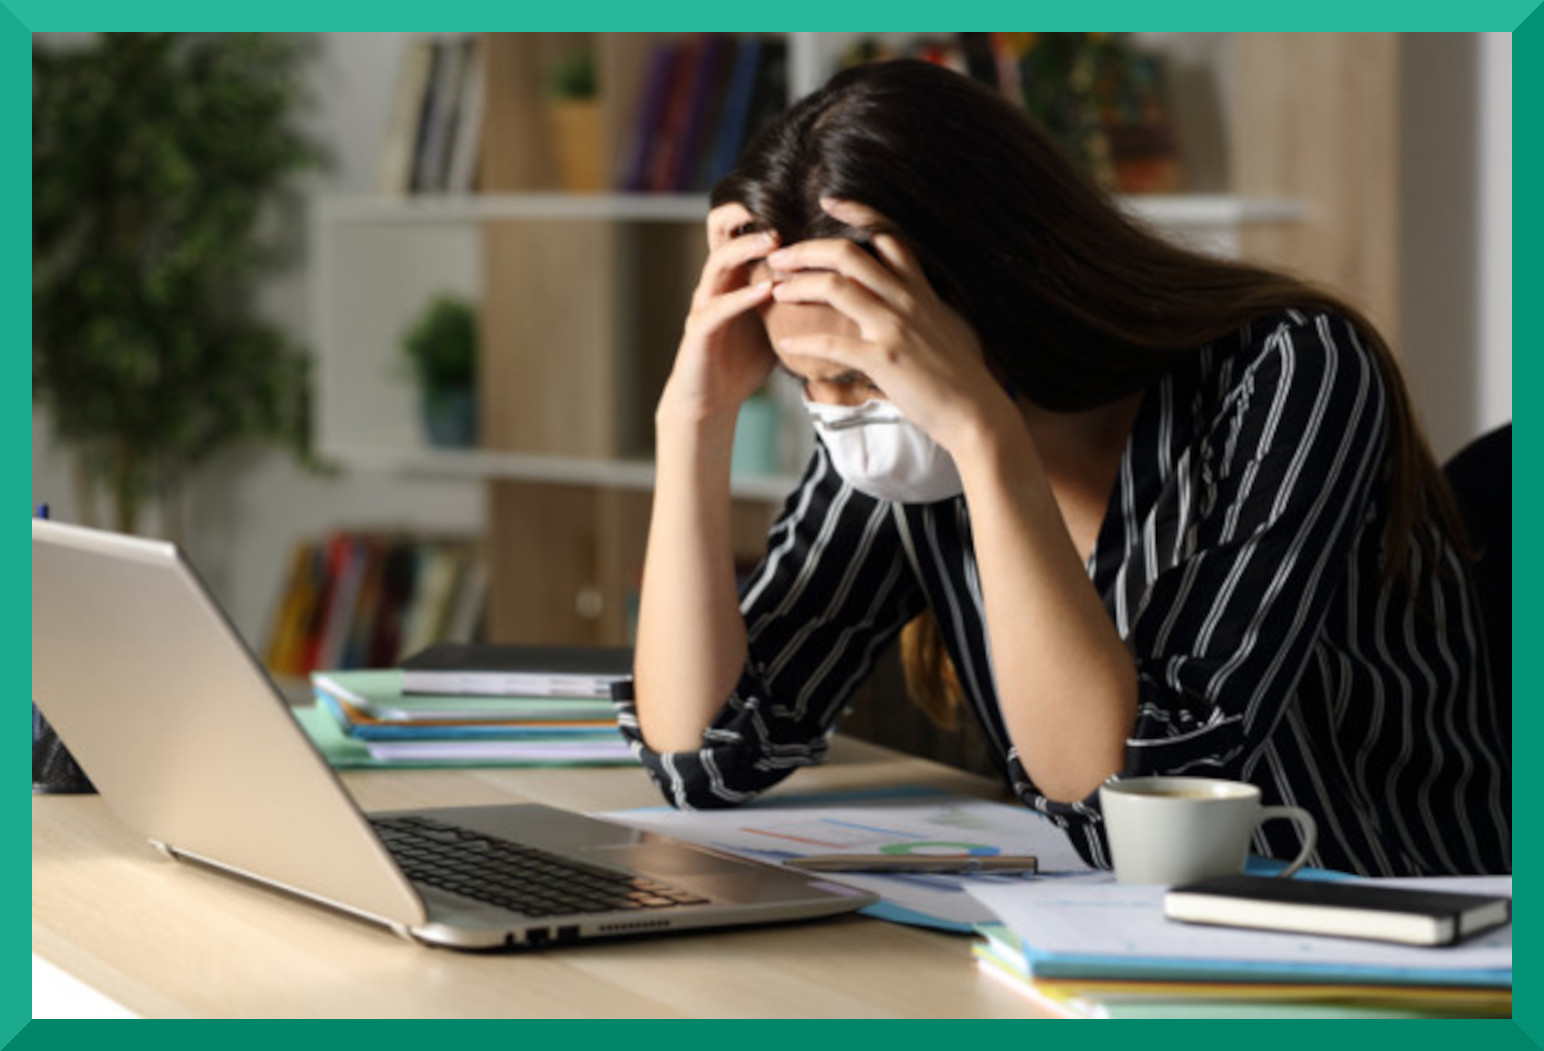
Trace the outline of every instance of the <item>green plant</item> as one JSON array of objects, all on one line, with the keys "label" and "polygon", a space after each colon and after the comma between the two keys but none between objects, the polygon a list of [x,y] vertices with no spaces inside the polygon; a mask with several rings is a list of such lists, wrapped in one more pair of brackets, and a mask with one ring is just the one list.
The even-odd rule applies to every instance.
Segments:
[{"label": "green plant", "polygon": [[86,47],[33,51],[33,398],[47,407],[58,441],[74,447],[85,475],[110,484],[119,529],[134,531],[142,501],[150,492],[174,490],[190,469],[217,451],[249,441],[280,441],[304,453],[309,429],[307,355],[278,329],[258,319],[252,302],[258,278],[289,262],[275,234],[292,175],[322,162],[322,150],[293,124],[306,96],[301,74],[307,48],[294,37],[270,34],[99,34]]},{"label": "green plant", "polygon": [[567,53],[556,60],[549,73],[549,92],[554,99],[589,99],[595,96],[597,89],[597,75],[594,57],[589,51],[580,50]]},{"label": "green plant", "polygon": [[463,299],[448,295],[440,295],[433,299],[412,325],[403,339],[402,348],[418,384],[427,393],[469,388],[474,384],[476,365],[476,315],[473,307]]}]

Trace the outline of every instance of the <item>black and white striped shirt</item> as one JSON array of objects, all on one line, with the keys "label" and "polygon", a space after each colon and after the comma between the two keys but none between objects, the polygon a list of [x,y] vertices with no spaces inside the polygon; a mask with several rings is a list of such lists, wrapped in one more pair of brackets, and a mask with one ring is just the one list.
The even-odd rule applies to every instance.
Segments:
[{"label": "black and white striped shirt", "polygon": [[[1310,864],[1367,874],[1510,872],[1510,747],[1499,727],[1468,570],[1444,539],[1440,566],[1423,561],[1413,544],[1408,584],[1384,585],[1379,569],[1385,507],[1380,496],[1388,429],[1385,388],[1375,363],[1344,319],[1293,314],[1252,326],[1199,352],[1192,366],[1155,384],[1143,400],[1088,570],[1139,672],[1139,713],[1127,747],[1126,774],[1188,774],[1243,779],[1260,785],[1266,803],[1305,806],[1319,821],[1319,844]],[[850,695],[906,621],[931,604],[971,705],[1018,795],[1063,828],[1090,863],[1109,866],[1095,794],[1071,805],[1045,799],[1020,765],[999,711],[966,501],[906,506],[875,500],[843,484],[819,448],[769,536],[768,553],[741,596],[749,643],[748,667],[695,753],[658,754],[642,744],[631,700],[621,700],[621,726],[670,801],[681,807],[733,806],[825,755],[831,729]],[[1299,845],[1290,822],[1270,822],[1255,836],[1256,853],[1291,858]]]}]

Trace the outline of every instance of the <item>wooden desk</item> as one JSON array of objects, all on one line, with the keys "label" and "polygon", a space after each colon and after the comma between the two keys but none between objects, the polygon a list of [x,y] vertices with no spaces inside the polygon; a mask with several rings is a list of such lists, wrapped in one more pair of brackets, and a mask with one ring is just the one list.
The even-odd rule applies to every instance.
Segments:
[{"label": "wooden desk", "polygon": [[[387,930],[196,866],[168,861],[115,819],[97,796],[41,796],[33,799],[33,952],[127,1007],[146,1017],[1035,1017],[1040,1013],[1018,993],[978,973],[969,949],[972,939],[855,916],[775,927],[591,943],[532,954],[477,955],[413,946]],[[640,768],[354,772],[343,779],[365,809],[535,801],[583,812],[659,804],[659,795]],[[985,779],[852,740],[837,740],[827,765],[797,772],[783,787],[793,791],[919,784],[1001,800],[1006,792]]]}]

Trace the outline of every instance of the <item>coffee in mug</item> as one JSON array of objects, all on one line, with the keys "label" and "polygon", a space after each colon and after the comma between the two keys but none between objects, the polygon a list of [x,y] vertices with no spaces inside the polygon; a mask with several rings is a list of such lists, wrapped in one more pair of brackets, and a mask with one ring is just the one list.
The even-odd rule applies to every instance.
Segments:
[{"label": "coffee in mug", "polygon": [[1216,876],[1237,874],[1243,870],[1253,831],[1265,821],[1283,817],[1296,823],[1304,844],[1297,857],[1280,875],[1290,876],[1303,866],[1316,844],[1316,824],[1308,811],[1292,806],[1262,806],[1259,787],[1243,782],[1207,778],[1157,776],[1153,777],[1113,778],[1100,787],[1101,806],[1117,881],[1124,883],[1175,884]]}]

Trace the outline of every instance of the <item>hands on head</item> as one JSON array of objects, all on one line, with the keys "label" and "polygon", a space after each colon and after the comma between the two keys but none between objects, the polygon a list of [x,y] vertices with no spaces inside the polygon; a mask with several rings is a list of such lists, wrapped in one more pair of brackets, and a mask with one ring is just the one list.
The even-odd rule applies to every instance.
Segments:
[{"label": "hands on head", "polygon": [[874,397],[889,399],[907,417],[948,448],[952,437],[979,422],[981,410],[1012,406],[988,368],[974,327],[937,295],[909,247],[886,217],[862,203],[826,198],[820,204],[828,214],[865,235],[872,252],[851,238],[812,239],[783,247],[775,233],[756,229],[756,219],[743,205],[732,203],[715,208],[708,218],[709,256],[694,298],[675,372],[702,417],[728,413],[757,388],[778,361],[803,382],[810,399],[852,405]]}]

